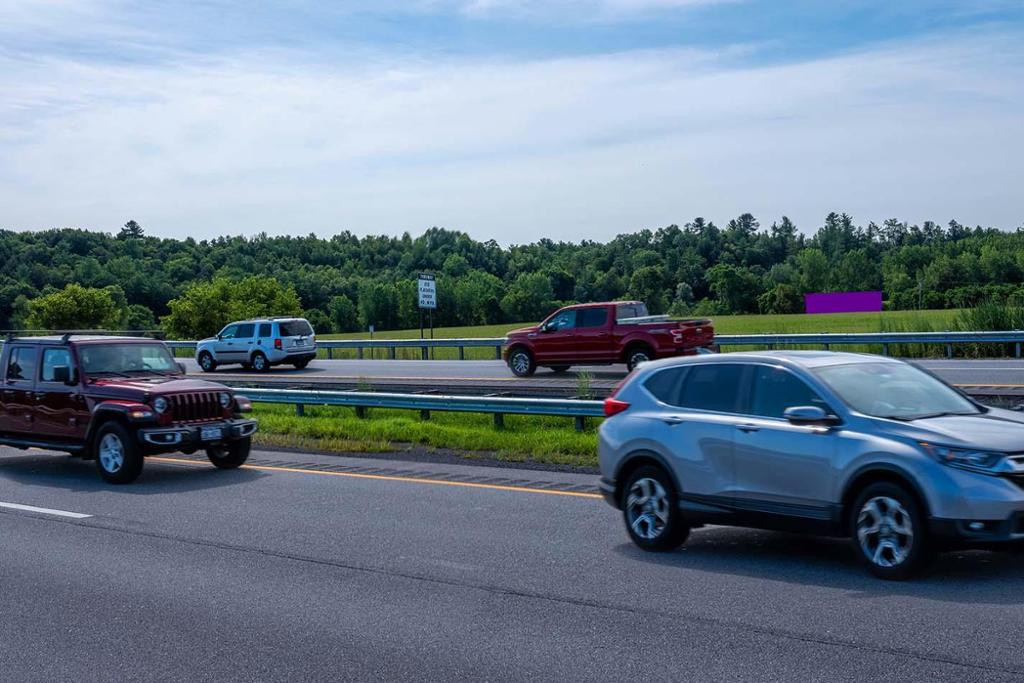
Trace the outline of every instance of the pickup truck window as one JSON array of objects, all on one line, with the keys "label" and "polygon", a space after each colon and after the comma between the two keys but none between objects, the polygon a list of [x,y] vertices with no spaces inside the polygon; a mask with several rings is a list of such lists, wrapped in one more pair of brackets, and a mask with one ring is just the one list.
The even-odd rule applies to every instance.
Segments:
[{"label": "pickup truck window", "polygon": [[71,364],[70,353],[68,349],[64,348],[51,348],[43,350],[42,366],[40,380],[46,382],[55,382],[54,368],[58,366],[65,366],[70,369]]},{"label": "pickup truck window", "polygon": [[549,331],[555,331],[569,329],[576,327],[577,310],[566,310],[559,313],[545,324],[545,329]]},{"label": "pickup truck window", "polygon": [[576,328],[589,328],[602,327],[606,325],[608,316],[608,311],[607,307],[597,307],[595,308],[588,308],[580,309],[577,318]]},{"label": "pickup truck window", "polygon": [[646,305],[642,303],[636,304],[621,304],[616,307],[616,320],[620,320],[630,318],[645,317],[649,315]]},{"label": "pickup truck window", "polygon": [[34,374],[36,366],[36,347],[12,347],[6,371],[6,380],[31,380]]}]

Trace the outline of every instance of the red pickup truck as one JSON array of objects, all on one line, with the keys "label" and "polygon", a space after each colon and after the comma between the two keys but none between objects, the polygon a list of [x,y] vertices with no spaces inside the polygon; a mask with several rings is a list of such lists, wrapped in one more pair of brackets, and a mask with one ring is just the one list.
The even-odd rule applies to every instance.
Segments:
[{"label": "red pickup truck", "polygon": [[638,364],[657,358],[696,354],[701,348],[711,349],[714,345],[714,331],[710,319],[673,320],[666,316],[650,316],[643,301],[620,301],[574,305],[557,310],[538,326],[514,330],[507,335],[504,351],[504,358],[515,375],[522,377],[531,376],[539,365],[557,372],[563,372],[573,365],[589,365],[625,363],[631,372]]}]

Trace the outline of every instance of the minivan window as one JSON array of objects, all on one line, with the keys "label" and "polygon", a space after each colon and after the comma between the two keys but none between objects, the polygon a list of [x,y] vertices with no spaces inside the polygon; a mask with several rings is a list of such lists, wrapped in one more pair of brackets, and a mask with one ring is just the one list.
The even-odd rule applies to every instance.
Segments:
[{"label": "minivan window", "polygon": [[254,335],[255,325],[250,323],[238,325],[237,331],[234,338],[243,339],[251,339]]},{"label": "minivan window", "polygon": [[670,405],[679,405],[680,393],[688,368],[684,366],[670,368],[653,374],[644,384],[645,388],[661,402]]},{"label": "minivan window", "polygon": [[608,316],[608,309],[605,307],[596,307],[594,308],[588,308],[580,309],[577,318],[576,328],[591,328],[602,327],[606,325]]},{"label": "minivan window", "polygon": [[792,407],[815,406],[831,412],[825,402],[802,380],[784,368],[760,365],[755,368],[749,414],[767,417],[782,418],[786,409]]},{"label": "minivan window", "polygon": [[721,412],[736,412],[739,392],[744,369],[744,365],[725,363],[702,363],[691,366],[683,387],[679,402],[682,407]]},{"label": "minivan window", "polygon": [[7,380],[31,380],[34,374],[36,366],[36,355],[37,349],[34,347],[14,347],[11,351],[6,372],[6,376]]},{"label": "minivan window", "polygon": [[309,336],[313,335],[313,331],[310,325],[306,320],[299,319],[297,320],[281,321],[278,323],[281,336],[285,337],[298,336]]},{"label": "minivan window", "polygon": [[43,350],[42,368],[41,371],[41,380],[45,382],[55,382],[54,368],[60,366],[65,366],[70,369],[71,364],[70,353],[67,348],[52,348]]}]

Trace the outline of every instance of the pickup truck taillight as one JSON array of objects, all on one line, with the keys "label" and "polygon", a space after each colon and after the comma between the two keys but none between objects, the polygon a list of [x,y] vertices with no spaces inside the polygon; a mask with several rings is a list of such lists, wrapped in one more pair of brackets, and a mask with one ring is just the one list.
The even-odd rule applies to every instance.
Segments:
[{"label": "pickup truck taillight", "polygon": [[630,407],[629,403],[610,397],[603,402],[604,414],[606,418],[619,414],[625,411]]},{"label": "pickup truck taillight", "polygon": [[274,339],[274,348],[280,351],[283,347],[283,343],[281,338],[278,338]]}]

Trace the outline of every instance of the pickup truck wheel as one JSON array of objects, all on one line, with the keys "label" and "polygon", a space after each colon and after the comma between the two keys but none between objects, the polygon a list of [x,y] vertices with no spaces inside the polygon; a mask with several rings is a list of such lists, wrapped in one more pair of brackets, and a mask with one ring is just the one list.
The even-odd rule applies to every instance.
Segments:
[{"label": "pickup truck wheel", "polygon": [[204,350],[198,357],[198,363],[201,369],[205,372],[212,372],[217,368],[217,364],[210,353]]},{"label": "pickup truck wheel", "polygon": [[554,373],[559,374],[567,372],[571,366],[567,365],[557,365],[553,366],[550,366],[550,370]]},{"label": "pickup truck wheel", "polygon": [[626,359],[627,369],[631,372],[640,365],[653,359],[653,354],[650,349],[644,346],[634,346],[629,349],[626,354]]},{"label": "pickup truck wheel", "polygon": [[251,361],[252,368],[257,372],[266,372],[270,370],[270,365],[265,355],[261,352],[258,351],[253,354]]},{"label": "pickup truck wheel", "polygon": [[133,482],[141,474],[144,457],[133,436],[118,422],[109,422],[99,428],[95,440],[95,449],[97,469],[104,480],[114,484],[125,484]]},{"label": "pickup truck wheel", "polygon": [[533,356],[527,349],[519,348],[512,351],[508,360],[508,364],[513,374],[519,377],[528,377],[534,374],[536,366]]},{"label": "pickup truck wheel", "polygon": [[236,441],[232,441],[225,445],[212,447],[206,449],[207,456],[213,465],[222,469],[234,469],[240,467],[247,459],[249,455],[251,447],[251,437],[247,437]]}]

